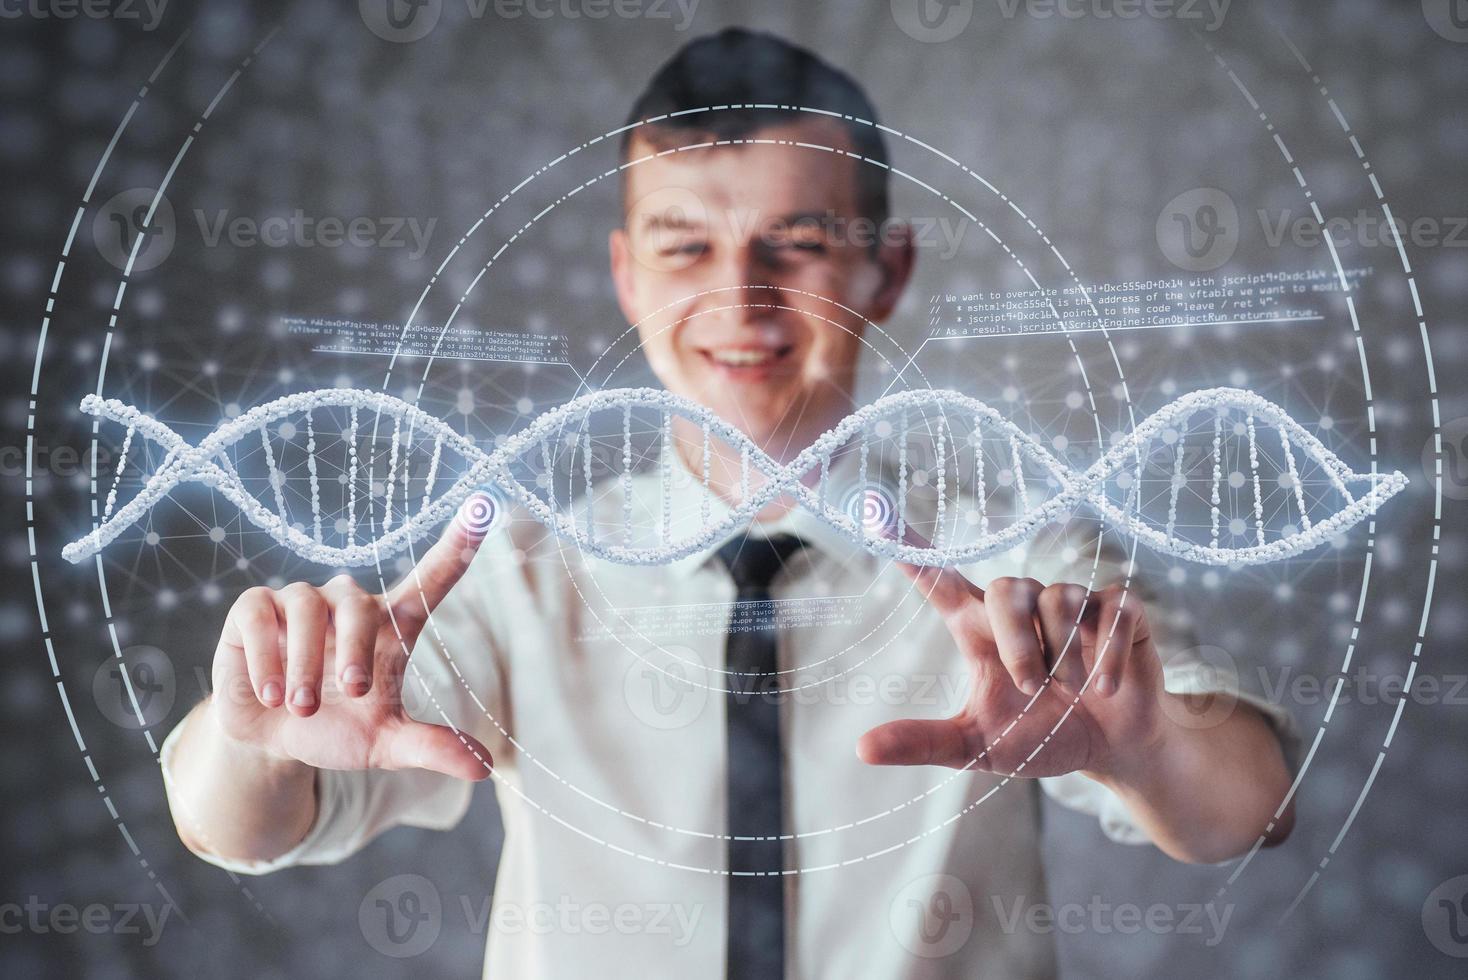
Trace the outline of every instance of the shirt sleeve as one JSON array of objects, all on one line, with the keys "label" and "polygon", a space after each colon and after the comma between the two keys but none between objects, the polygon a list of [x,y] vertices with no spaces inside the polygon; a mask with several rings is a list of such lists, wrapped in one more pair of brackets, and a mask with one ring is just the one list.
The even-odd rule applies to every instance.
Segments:
[{"label": "shirt sleeve", "polygon": [[[422,769],[395,771],[368,770],[348,771],[317,769],[315,783],[317,802],[316,819],[303,839],[290,850],[270,860],[253,861],[226,858],[201,849],[191,848],[194,854],[209,863],[237,874],[261,875],[292,866],[331,864],[347,859],[388,828],[403,825],[442,830],[453,829],[469,807],[473,784]],[[182,721],[165,739],[159,755],[170,809],[178,806],[172,771],[172,757],[183,725]]]},{"label": "shirt sleeve", "polygon": [[[1139,597],[1147,603],[1154,641],[1163,665],[1163,689],[1172,694],[1217,695],[1217,711],[1233,711],[1241,704],[1257,709],[1276,733],[1291,775],[1298,771],[1301,743],[1298,727],[1287,710],[1241,687],[1236,666],[1226,652],[1198,644],[1194,627],[1157,604],[1146,584],[1136,577],[1131,581]],[[1053,530],[1039,537],[1025,559],[1025,573],[1047,584],[1063,581],[1090,583],[1096,590],[1124,578],[1127,556],[1110,547],[1103,547],[1098,561],[1094,550],[1068,558],[1062,543],[1065,532]],[[1153,843],[1115,792],[1078,771],[1060,776],[1039,778],[1046,795],[1068,807],[1096,817],[1106,838],[1123,844]]]},{"label": "shirt sleeve", "polygon": [[[487,540],[466,575],[434,612],[433,623],[418,639],[403,680],[405,704],[410,717],[434,724],[445,725],[445,718],[482,741],[499,762],[509,750],[505,666],[492,624],[495,607],[486,594],[490,566],[504,563],[507,548]],[[208,863],[239,874],[259,875],[294,866],[338,863],[355,854],[381,833],[397,825],[448,831],[457,825],[470,806],[473,783],[423,769],[346,771],[317,769],[315,782],[317,809],[315,820],[303,839],[287,852],[267,861],[234,860],[194,848],[193,853]],[[180,722],[165,739],[159,755],[169,807],[175,810],[179,804],[172,775],[172,759],[184,722]],[[473,656],[451,661],[444,651],[473,651]]]}]

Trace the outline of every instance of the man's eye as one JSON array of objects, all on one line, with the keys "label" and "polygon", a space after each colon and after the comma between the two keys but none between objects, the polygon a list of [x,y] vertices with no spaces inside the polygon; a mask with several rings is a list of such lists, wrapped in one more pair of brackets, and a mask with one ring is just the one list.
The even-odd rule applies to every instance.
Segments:
[{"label": "man's eye", "polygon": [[822,239],[812,238],[789,238],[779,244],[775,249],[776,253],[787,255],[812,256],[823,255],[828,251],[826,242]]},{"label": "man's eye", "polygon": [[672,244],[659,249],[659,254],[665,256],[679,255],[684,256],[695,256],[700,255],[708,249],[706,243],[700,242],[685,242]]},{"label": "man's eye", "polygon": [[798,251],[810,253],[821,253],[827,250],[827,241],[825,236],[819,228],[811,227],[804,225],[797,225],[789,230],[780,243],[784,246]]}]

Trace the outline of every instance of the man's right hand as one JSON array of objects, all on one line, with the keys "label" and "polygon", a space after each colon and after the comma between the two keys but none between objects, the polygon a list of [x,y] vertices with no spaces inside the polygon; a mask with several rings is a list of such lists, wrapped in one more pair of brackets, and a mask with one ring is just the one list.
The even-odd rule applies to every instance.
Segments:
[{"label": "man's right hand", "polygon": [[298,581],[278,590],[258,586],[243,593],[228,613],[214,657],[210,707],[219,730],[232,742],[255,749],[274,760],[293,760],[315,768],[345,770],[422,768],[473,781],[488,776],[493,761],[484,746],[466,733],[412,719],[406,713],[401,695],[408,656],[432,612],[463,575],[481,540],[454,518],[441,537],[403,581],[384,595],[369,593],[344,574],[319,587]]}]

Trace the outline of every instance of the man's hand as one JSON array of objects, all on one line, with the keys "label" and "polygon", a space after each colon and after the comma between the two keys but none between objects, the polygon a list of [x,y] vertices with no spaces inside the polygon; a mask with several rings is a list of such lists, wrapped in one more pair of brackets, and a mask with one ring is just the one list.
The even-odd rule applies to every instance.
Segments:
[{"label": "man's hand", "polygon": [[[858,754],[867,763],[894,765],[933,764],[1036,776],[1058,775],[1079,770],[1106,774],[1144,757],[1161,739],[1165,718],[1161,715],[1162,671],[1140,596],[1117,585],[1093,593],[1077,583],[1044,586],[1034,579],[1000,578],[983,591],[954,570],[901,565],[942,616],[973,674],[968,699],[958,714],[948,719],[893,721],[867,732],[858,743]],[[1034,757],[1028,757],[1064,716],[1064,721]]]},{"label": "man's hand", "polygon": [[[1294,822],[1290,774],[1276,731],[1257,709],[1233,702],[1221,720],[1202,728],[1174,721],[1199,711],[1193,695],[1168,694],[1143,603],[1135,589],[1112,586],[1093,592],[1075,583],[1044,586],[1032,579],[1002,578],[980,590],[955,570],[900,566],[929,595],[970,666],[973,683],[964,707],[951,719],[891,721],[868,732],[858,741],[857,754],[867,763],[893,765],[934,764],[1034,777],[1054,776],[1079,771],[1117,793],[1141,830],[1164,852],[1181,861],[1218,863],[1243,853],[1257,840],[1271,847],[1288,837]],[[1177,701],[1179,710],[1163,710],[1168,698]]]},{"label": "man's hand", "polygon": [[170,806],[181,840],[194,851],[244,861],[270,861],[304,840],[317,817],[317,770],[426,769],[468,780],[485,779],[493,762],[486,748],[467,734],[409,718],[400,697],[408,655],[432,612],[462,577],[482,539],[455,519],[404,581],[385,595],[369,594],[344,575],[319,588],[298,582],[279,590],[253,588],[240,596],[226,618],[213,663],[213,694],[193,710],[181,727],[171,764],[164,767],[170,786]]},{"label": "man's hand", "polygon": [[279,590],[257,587],[242,593],[227,616],[214,658],[212,708],[219,728],[232,741],[255,748],[274,760],[294,760],[312,767],[342,770],[423,768],[465,779],[485,779],[493,760],[483,745],[465,733],[414,720],[406,715],[401,695],[407,657],[431,613],[461,578],[482,538],[471,534],[457,519],[405,579],[385,595],[369,594],[344,574],[319,587],[297,581]]}]

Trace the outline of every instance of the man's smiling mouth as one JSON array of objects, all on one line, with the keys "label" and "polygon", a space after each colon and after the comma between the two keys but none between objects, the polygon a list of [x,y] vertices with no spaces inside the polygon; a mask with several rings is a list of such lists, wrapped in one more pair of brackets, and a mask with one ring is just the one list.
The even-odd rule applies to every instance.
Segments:
[{"label": "man's smiling mouth", "polygon": [[701,349],[699,353],[720,372],[735,377],[750,377],[763,374],[783,362],[794,349],[794,344],[775,347],[764,347],[736,346]]}]

